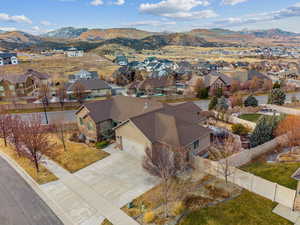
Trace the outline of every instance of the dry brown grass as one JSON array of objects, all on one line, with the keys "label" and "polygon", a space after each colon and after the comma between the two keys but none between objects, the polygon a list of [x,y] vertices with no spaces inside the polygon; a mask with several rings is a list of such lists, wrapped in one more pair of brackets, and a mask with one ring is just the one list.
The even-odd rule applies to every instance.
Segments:
[{"label": "dry brown grass", "polygon": [[28,70],[28,69],[32,69],[49,74],[54,81],[59,81],[66,82],[68,79],[68,75],[77,72],[82,69],[93,71],[97,71],[100,76],[110,77],[115,70],[120,67],[116,65],[110,61],[102,57],[98,56],[94,54],[87,54],[83,57],[76,57],[70,58],[62,55],[56,56],[49,56],[47,57],[43,56],[36,58],[32,59],[28,62],[21,63],[17,65],[10,65],[0,68],[0,74],[21,74]]},{"label": "dry brown grass", "polygon": [[32,162],[32,161],[27,158],[23,157],[19,157],[12,148],[13,147],[5,147],[2,139],[1,138],[0,151],[2,152],[9,156],[12,159],[30,175],[38,184],[44,184],[53,181],[57,180],[58,178],[45,167],[46,166],[40,165],[40,171],[41,172],[37,173],[33,163]]},{"label": "dry brown grass", "polygon": [[109,154],[101,150],[94,148],[82,143],[78,143],[72,142],[68,140],[69,136],[70,135],[66,135],[65,142],[66,140],[66,148],[67,150],[65,152],[62,143],[55,134],[51,134],[51,139],[55,144],[56,142],[56,149],[59,153],[54,155],[56,156],[51,156],[51,158],[67,170],[72,173],[73,173],[92,164],[97,161],[102,159],[108,156]]}]

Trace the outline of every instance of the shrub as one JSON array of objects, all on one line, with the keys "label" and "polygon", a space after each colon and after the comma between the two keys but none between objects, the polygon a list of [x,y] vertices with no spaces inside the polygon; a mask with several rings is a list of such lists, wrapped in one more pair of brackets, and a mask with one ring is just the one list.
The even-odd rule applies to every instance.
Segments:
[{"label": "shrub", "polygon": [[198,98],[203,99],[207,99],[209,95],[209,92],[207,88],[200,88],[198,91],[197,96]]},{"label": "shrub", "polygon": [[254,96],[250,95],[251,96],[248,96],[244,103],[245,108],[246,107],[251,107],[249,106],[253,107],[257,107],[258,105],[258,101]]},{"label": "shrub", "polygon": [[218,103],[218,99],[215,95],[211,100],[209,104],[209,110],[217,109],[216,108],[216,107]]},{"label": "shrub", "polygon": [[273,86],[273,89],[277,89],[281,88],[281,83],[277,81],[276,81]]},{"label": "shrub", "polygon": [[176,216],[180,215],[184,212],[185,208],[184,204],[182,203],[184,202],[176,202],[173,207],[173,212],[174,216]]},{"label": "shrub", "polygon": [[107,141],[100,141],[102,142],[97,142],[95,145],[97,149],[102,149],[108,146],[109,144],[109,142]]},{"label": "shrub", "polygon": [[222,96],[219,101],[217,105],[217,110],[219,111],[223,111],[223,112],[228,110],[229,106],[225,97],[223,96]]},{"label": "shrub", "polygon": [[272,89],[272,90],[268,97],[268,104],[284,105],[282,104],[284,104],[286,99],[286,95],[283,90],[276,88],[278,89]]},{"label": "shrub", "polygon": [[155,217],[155,216],[154,212],[150,211],[148,213],[147,211],[144,215],[143,220],[145,223],[152,223],[154,221]]},{"label": "shrub", "polygon": [[241,124],[233,124],[232,127],[232,131],[234,134],[241,135],[247,135],[249,133],[249,129],[243,125]]},{"label": "shrub", "polygon": [[259,145],[263,144],[273,139],[274,137],[274,132],[278,125],[278,124],[282,118],[274,116],[270,117],[264,116],[262,116],[258,121],[255,129],[251,135],[250,138],[250,143],[251,147],[255,147]]}]

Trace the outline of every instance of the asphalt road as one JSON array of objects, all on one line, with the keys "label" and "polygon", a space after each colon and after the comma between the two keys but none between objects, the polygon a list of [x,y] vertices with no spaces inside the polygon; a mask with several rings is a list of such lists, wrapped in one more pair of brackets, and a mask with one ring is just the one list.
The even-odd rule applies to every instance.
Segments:
[{"label": "asphalt road", "polygon": [[63,225],[63,224],[52,211],[35,192],[31,188],[23,179],[4,159],[0,158],[0,224],[3,225]]},{"label": "asphalt road", "polygon": [[[47,116],[48,118],[49,124],[54,123],[58,120],[60,121],[64,121],[65,123],[69,123],[76,122],[75,112],[77,112],[74,110],[68,110],[64,111],[59,111],[47,112]],[[44,112],[39,112],[35,113],[19,113],[15,115],[18,115],[25,119],[30,117],[33,114],[40,114],[44,123],[46,123],[45,116]]]}]

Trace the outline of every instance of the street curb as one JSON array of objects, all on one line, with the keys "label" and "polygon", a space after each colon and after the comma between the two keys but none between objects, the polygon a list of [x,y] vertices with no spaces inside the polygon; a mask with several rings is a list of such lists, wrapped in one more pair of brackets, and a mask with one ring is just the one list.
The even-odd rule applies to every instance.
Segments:
[{"label": "street curb", "polygon": [[0,156],[7,162],[8,162],[10,166],[12,166],[15,170],[26,182],[39,196],[49,207],[54,213],[61,221],[64,225],[75,225],[69,217],[64,213],[62,208],[60,207],[41,189],[39,184],[30,177],[23,168],[18,165],[17,163],[4,153],[0,152]]}]

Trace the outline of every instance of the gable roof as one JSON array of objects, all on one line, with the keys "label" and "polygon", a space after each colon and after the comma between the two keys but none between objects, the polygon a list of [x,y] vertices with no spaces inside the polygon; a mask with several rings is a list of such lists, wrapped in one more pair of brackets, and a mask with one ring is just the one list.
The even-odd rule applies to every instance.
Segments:
[{"label": "gable roof", "polygon": [[123,122],[127,120],[131,117],[137,116],[163,107],[163,104],[152,100],[136,98],[124,96],[115,96],[110,99],[106,100],[98,101],[84,104],[77,112],[77,113],[84,107],[89,111],[88,115],[93,119],[95,123],[111,119],[115,121]]},{"label": "gable roof", "polygon": [[22,83],[26,82],[27,78],[31,77],[35,77],[41,80],[46,80],[50,78],[51,77],[47,74],[41,73],[37,71],[30,69],[25,73],[20,75],[13,75],[15,74],[7,75],[7,74],[0,76],[0,80],[6,80],[14,84],[21,83]]},{"label": "gable roof", "polygon": [[218,79],[221,79],[224,83],[224,84],[228,86],[231,85],[232,79],[224,74],[223,73],[215,72],[216,71],[212,72],[205,76],[204,79],[205,86],[208,87],[212,86]]},{"label": "gable roof", "polygon": [[149,88],[153,89],[154,88],[162,88],[166,87],[173,86],[175,85],[175,81],[170,79],[164,78],[148,78],[144,80],[139,82],[137,81],[134,82],[129,85],[128,86],[129,90],[131,88],[136,88],[145,90],[145,89]]},{"label": "gable roof", "polygon": [[83,86],[86,90],[92,90],[107,89],[111,89],[111,88],[105,81],[98,79],[79,79],[81,80],[77,80],[74,84],[72,84],[68,87],[68,91],[73,91],[71,90],[75,87],[74,86],[79,84]]},{"label": "gable roof", "polygon": [[185,103],[178,105],[174,106],[166,105],[160,109],[131,118],[130,117],[130,121],[134,123],[137,128],[153,143],[159,142],[160,143],[164,143],[176,147],[181,147],[186,146],[199,139],[200,137],[208,135],[210,133],[210,129],[198,125],[201,120],[205,119],[200,113],[201,109],[193,103]]},{"label": "gable roof", "polygon": [[248,73],[248,80],[252,80],[255,76],[256,77],[260,79],[266,79],[270,80],[270,78],[266,75],[256,70],[249,70]]}]

